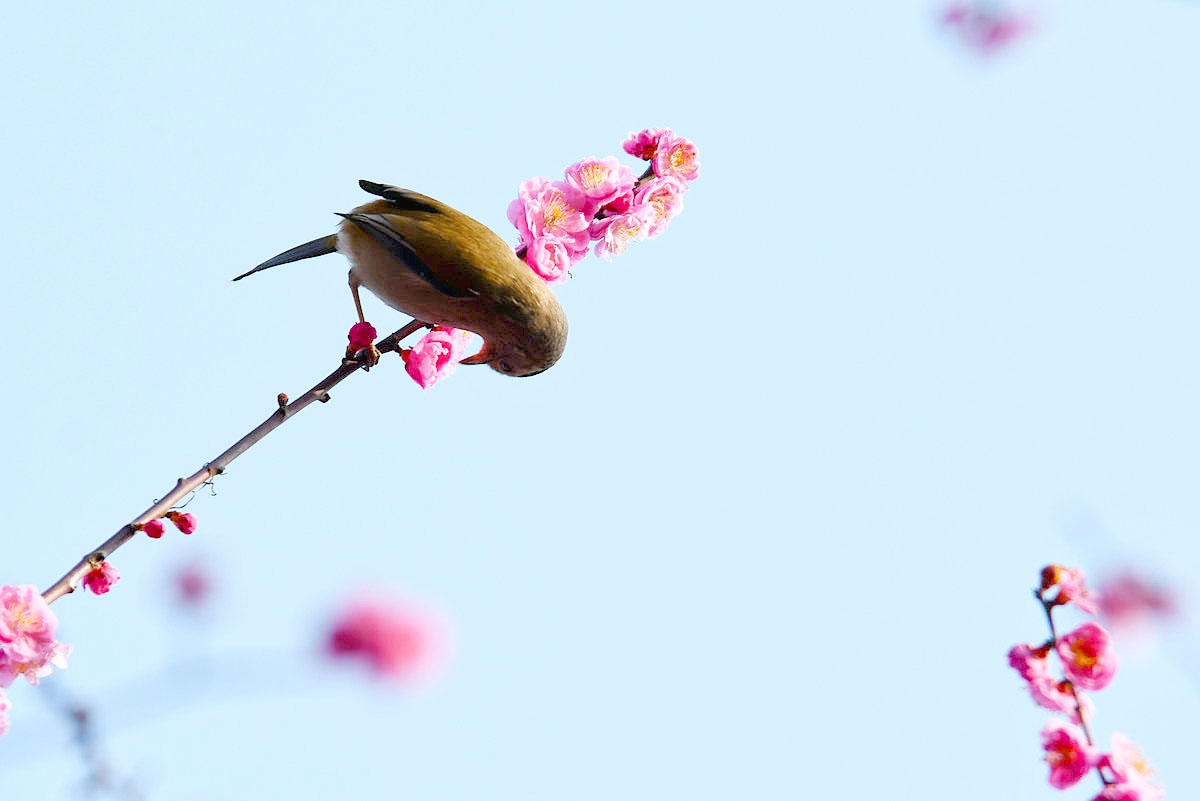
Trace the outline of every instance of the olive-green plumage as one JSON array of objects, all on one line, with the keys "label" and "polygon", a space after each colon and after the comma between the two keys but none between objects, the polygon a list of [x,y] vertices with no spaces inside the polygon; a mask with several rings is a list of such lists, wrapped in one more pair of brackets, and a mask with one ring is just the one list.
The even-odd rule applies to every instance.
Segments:
[{"label": "olive-green plumage", "polygon": [[362,285],[390,306],[426,323],[461,328],[480,334],[485,344],[479,353],[464,360],[464,364],[486,363],[506,375],[525,376],[545,371],[557,361],[565,347],[567,332],[566,316],[552,291],[497,234],[470,217],[425,195],[398,188],[360,180],[362,189],[382,197],[345,213],[337,234],[318,239],[287,251],[235,279],[279,264],[337,251],[351,260],[349,282],[357,304],[357,288]]}]

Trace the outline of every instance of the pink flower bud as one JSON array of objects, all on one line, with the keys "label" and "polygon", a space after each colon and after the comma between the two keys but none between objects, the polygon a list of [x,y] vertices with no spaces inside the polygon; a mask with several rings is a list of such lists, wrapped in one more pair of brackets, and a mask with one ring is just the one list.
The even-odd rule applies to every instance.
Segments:
[{"label": "pink flower bud", "polygon": [[165,531],[165,526],[161,520],[155,519],[140,525],[140,527],[150,538],[161,538]]},{"label": "pink flower bud", "polygon": [[107,561],[100,561],[82,578],[82,585],[97,595],[101,595],[107,593],[119,578],[119,573],[116,567]]},{"label": "pink flower bud", "polygon": [[364,322],[353,324],[348,333],[349,345],[349,349],[355,352],[369,347],[375,340],[377,335],[377,331],[370,323]]},{"label": "pink flower bud", "polygon": [[182,513],[175,511],[170,511],[167,516],[183,534],[189,535],[195,531],[197,526],[197,518],[192,513]]}]

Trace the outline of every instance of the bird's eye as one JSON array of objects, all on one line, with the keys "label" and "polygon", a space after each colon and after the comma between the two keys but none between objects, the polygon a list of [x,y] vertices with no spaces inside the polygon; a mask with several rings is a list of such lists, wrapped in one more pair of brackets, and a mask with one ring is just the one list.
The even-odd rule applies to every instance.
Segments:
[{"label": "bird's eye", "polygon": [[506,361],[498,361],[498,366],[501,372],[508,373],[512,372],[513,369],[510,364]]}]

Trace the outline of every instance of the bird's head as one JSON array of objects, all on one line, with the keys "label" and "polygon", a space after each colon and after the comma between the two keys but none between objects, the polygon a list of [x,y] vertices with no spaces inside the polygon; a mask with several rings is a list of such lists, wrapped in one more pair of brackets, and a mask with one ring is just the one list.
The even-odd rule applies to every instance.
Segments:
[{"label": "bird's head", "polygon": [[543,308],[539,314],[527,316],[518,326],[506,326],[503,332],[495,332],[487,338],[479,352],[462,360],[460,364],[488,364],[494,370],[508,376],[523,377],[535,375],[545,371],[556,363],[564,351],[567,337],[567,319],[552,293],[548,293],[553,301],[549,308]]}]

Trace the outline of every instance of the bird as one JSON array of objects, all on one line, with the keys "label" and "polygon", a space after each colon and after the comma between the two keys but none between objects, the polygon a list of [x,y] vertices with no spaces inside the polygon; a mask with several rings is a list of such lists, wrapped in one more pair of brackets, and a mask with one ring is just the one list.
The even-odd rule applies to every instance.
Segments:
[{"label": "bird", "polygon": [[500,236],[473,218],[423,194],[393,186],[360,179],[359,187],[378,198],[343,214],[337,232],[287,250],[233,279],[237,280],[278,265],[337,252],[350,260],[349,283],[360,322],[365,322],[358,287],[363,286],[388,305],[429,326],[457,327],[480,335],[485,341],[479,352],[462,360],[460,364],[485,364],[508,376],[533,376],[556,364],[565,349],[568,320],[555,294]]}]

